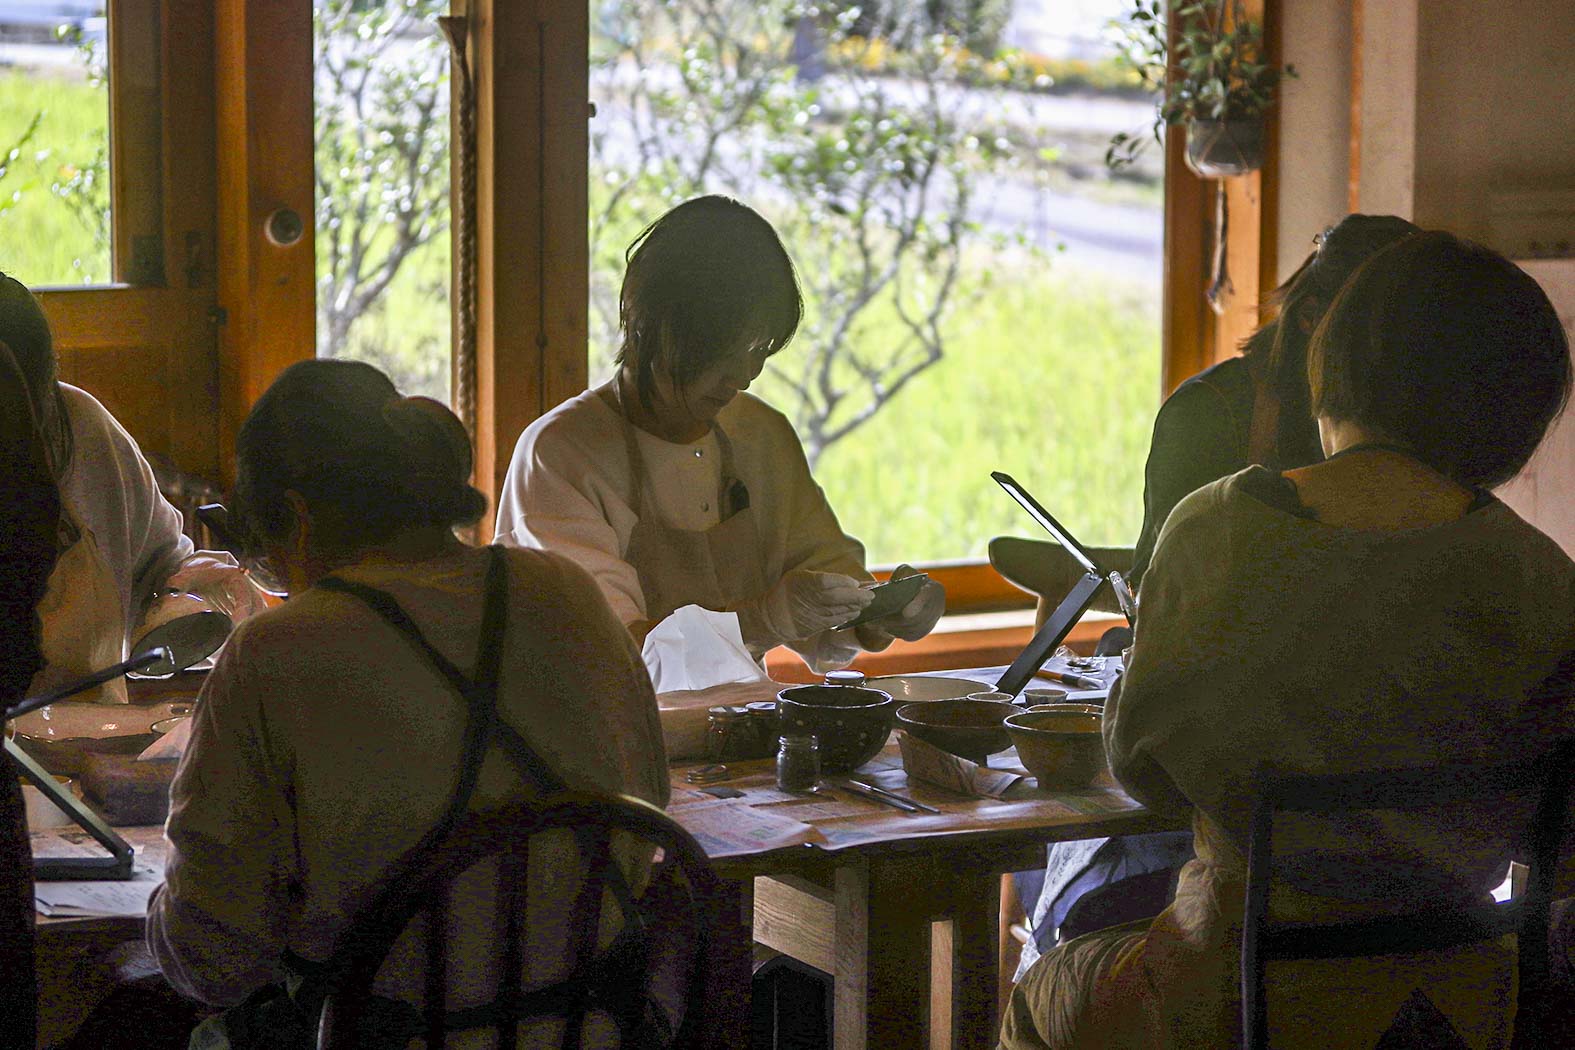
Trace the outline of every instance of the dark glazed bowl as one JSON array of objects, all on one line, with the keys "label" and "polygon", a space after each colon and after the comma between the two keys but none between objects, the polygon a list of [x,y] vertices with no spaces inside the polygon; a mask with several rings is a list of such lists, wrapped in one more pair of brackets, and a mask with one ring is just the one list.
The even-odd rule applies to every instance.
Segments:
[{"label": "dark glazed bowl", "polygon": [[895,702],[888,693],[865,687],[810,685],[782,690],[778,695],[779,724],[783,735],[814,735],[818,737],[820,764],[823,771],[836,773],[852,771],[874,757],[884,746],[892,728]]},{"label": "dark glazed bowl", "polygon": [[1023,766],[1037,778],[1039,787],[1047,789],[1078,789],[1091,786],[1107,768],[1102,735],[1102,714],[1055,709],[1024,712],[1009,717],[1006,724]]},{"label": "dark glazed bowl", "polygon": [[1008,749],[1011,740],[1003,723],[1006,718],[1021,711],[1016,705],[1003,701],[975,699],[952,699],[902,705],[896,712],[896,720],[900,728],[941,749],[980,764],[986,764],[988,755]]}]

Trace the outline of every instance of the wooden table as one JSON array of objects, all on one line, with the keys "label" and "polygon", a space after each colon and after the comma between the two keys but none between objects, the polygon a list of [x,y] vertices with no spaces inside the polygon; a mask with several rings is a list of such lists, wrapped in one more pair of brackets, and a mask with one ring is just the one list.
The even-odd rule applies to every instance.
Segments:
[{"label": "wooden table", "polygon": [[[1000,876],[1043,866],[1048,842],[1179,829],[1179,822],[1150,814],[1111,782],[1081,792],[1041,792],[1030,778],[1002,800],[970,799],[906,778],[894,744],[860,772],[861,777],[944,810],[941,815],[907,814],[832,788],[831,816],[805,815],[804,821],[824,834],[826,842],[712,856],[731,893],[720,917],[722,951],[738,985],[746,988],[751,938],[831,974],[834,981],[834,1047],[838,1050],[911,1047],[961,1049],[994,1047],[998,1031]],[[777,797],[771,762],[730,763],[734,776],[716,786],[744,791],[740,804]],[[733,993],[738,1046],[748,1042],[742,1025],[748,998]],[[690,765],[673,768],[674,795],[685,797],[696,790],[682,779]],[[1024,772],[1011,751],[992,757],[992,767]],[[694,815],[681,803],[671,811],[679,822],[694,829]],[[766,801],[759,808],[790,813],[804,805]]]},{"label": "wooden table", "polygon": [[[909,785],[894,743],[859,775],[944,810],[941,816],[903,813],[834,789],[828,798],[786,800],[774,791],[774,768],[769,761],[732,764],[733,777],[716,786],[741,790],[762,809],[801,817],[825,838],[821,843],[774,848],[710,850],[726,891],[715,921],[720,981],[710,999],[728,1028],[718,1046],[747,1046],[752,945],[755,940],[834,975],[835,1050],[922,1047],[962,1050],[995,1046],[997,1030],[999,888],[1001,874],[1040,867],[1050,842],[1179,829],[1181,823],[1149,813],[1110,782],[1081,792],[1040,792],[1030,779],[1014,788],[1005,799],[969,799],[917,782]],[[141,920],[40,920],[40,947],[63,949],[66,941],[141,938]],[[676,819],[687,826],[696,820],[681,803],[696,791],[683,780],[691,763],[672,767]],[[991,766],[1025,772],[1010,751],[992,758]],[[959,671],[960,675],[993,682],[999,671]]]}]

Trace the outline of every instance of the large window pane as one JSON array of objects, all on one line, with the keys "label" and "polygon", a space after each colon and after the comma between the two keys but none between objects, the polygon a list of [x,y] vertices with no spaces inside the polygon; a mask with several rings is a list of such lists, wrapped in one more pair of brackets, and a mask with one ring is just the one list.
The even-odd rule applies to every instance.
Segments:
[{"label": "large window pane", "polygon": [[605,377],[617,340],[617,298],[625,247],[644,225],[680,199],[708,192],[728,193],[754,206],[776,225],[799,267],[806,297],[805,325],[753,389],[792,418],[821,482],[848,529],[864,540],[875,563],[981,557],[990,536],[1034,529],[989,479],[990,469],[1009,469],[1090,544],[1131,544],[1141,524],[1142,465],[1159,390],[1162,173],[1157,150],[1117,178],[1102,163],[1110,134],[1141,129],[1152,105],[1117,62],[1105,25],[1126,6],[1119,0],[977,0],[812,5],[790,0],[596,0],[592,6],[591,278],[592,375]]},{"label": "large window pane", "polygon": [[112,281],[110,243],[108,87],[105,8],[102,2],[73,3],[68,0],[0,0],[0,268],[30,285],[78,285]]},{"label": "large window pane", "polygon": [[382,368],[404,392],[449,401],[451,360],[448,54],[435,18],[447,13],[447,0],[314,0],[318,286],[318,355],[363,360]]}]

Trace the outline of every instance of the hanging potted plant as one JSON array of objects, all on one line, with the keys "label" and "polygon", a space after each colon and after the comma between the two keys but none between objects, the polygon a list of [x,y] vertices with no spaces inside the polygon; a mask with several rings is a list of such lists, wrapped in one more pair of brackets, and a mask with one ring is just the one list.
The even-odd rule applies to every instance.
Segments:
[{"label": "hanging potted plant", "polygon": [[[1152,139],[1159,142],[1164,127],[1184,124],[1187,134],[1187,164],[1202,178],[1220,178],[1244,174],[1261,168],[1265,141],[1264,120],[1282,76],[1295,76],[1294,68],[1272,66],[1264,59],[1262,23],[1248,19],[1241,0],[1190,0],[1175,9],[1175,54],[1171,54],[1163,0],[1135,0],[1133,9],[1114,25],[1123,40],[1121,56],[1159,96],[1152,128]],[[1149,142],[1149,135],[1120,133],[1112,138],[1105,159],[1113,170],[1129,165]]]}]

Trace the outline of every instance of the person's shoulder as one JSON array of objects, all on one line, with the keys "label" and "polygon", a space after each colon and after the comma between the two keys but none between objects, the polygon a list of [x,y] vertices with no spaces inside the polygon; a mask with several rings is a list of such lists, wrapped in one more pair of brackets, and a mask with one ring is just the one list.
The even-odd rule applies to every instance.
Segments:
[{"label": "person's shoulder", "polygon": [[1250,406],[1252,398],[1251,378],[1245,359],[1237,357],[1219,363],[1183,381],[1166,399],[1160,409],[1159,418],[1174,420],[1178,414],[1194,415],[1201,413],[1210,415],[1223,411],[1233,412],[1243,404]]},{"label": "person's shoulder", "polygon": [[1498,542],[1516,558],[1537,565],[1547,582],[1559,580],[1575,587],[1575,562],[1559,543],[1495,495],[1489,495],[1484,506],[1467,517],[1466,521],[1476,521],[1483,532],[1497,537]]},{"label": "person's shoulder", "polygon": [[753,440],[781,444],[800,445],[799,438],[793,425],[786,415],[760,398],[748,392],[741,392],[725,407],[719,417],[719,421],[731,436],[735,431],[742,435],[747,434]]},{"label": "person's shoulder", "polygon": [[566,460],[577,461],[599,458],[597,453],[602,447],[623,446],[616,416],[593,388],[556,406],[532,422],[522,433],[517,443],[515,461],[535,465]]},{"label": "person's shoulder", "polygon": [[112,440],[131,440],[124,428],[108,409],[93,395],[86,390],[61,382],[59,386],[74,436],[79,438],[94,435],[103,435]]},{"label": "person's shoulder", "polygon": [[1171,513],[1165,527],[1166,533],[1182,533],[1200,529],[1211,530],[1221,523],[1223,519],[1254,509],[1254,504],[1262,504],[1259,493],[1263,485],[1272,479],[1272,473],[1259,466],[1253,465],[1203,485],[1183,498]]}]

